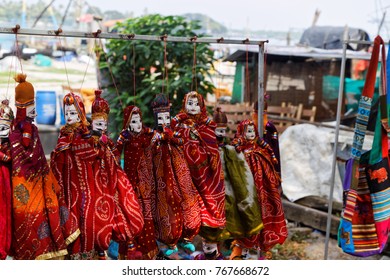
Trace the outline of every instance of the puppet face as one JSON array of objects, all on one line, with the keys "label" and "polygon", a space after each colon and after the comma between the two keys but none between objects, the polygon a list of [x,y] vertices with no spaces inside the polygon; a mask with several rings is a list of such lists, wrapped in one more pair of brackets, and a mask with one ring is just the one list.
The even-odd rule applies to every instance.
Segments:
[{"label": "puppet face", "polygon": [[217,127],[215,131],[216,136],[219,137],[224,138],[226,135],[226,127]]},{"label": "puppet face", "polygon": [[248,140],[254,140],[256,136],[255,132],[255,128],[254,125],[248,125],[245,132],[245,138]]},{"label": "puppet face", "polygon": [[99,132],[105,133],[107,130],[107,121],[105,119],[101,118],[97,118],[92,121],[92,130],[97,131],[101,131]]},{"label": "puppet face", "polygon": [[0,124],[0,138],[8,138],[10,130],[10,126],[6,124]]},{"label": "puppet face", "polygon": [[139,114],[133,114],[131,117],[130,123],[129,126],[129,130],[133,132],[137,133],[141,132],[142,128],[142,123],[141,118]]},{"label": "puppet face", "polygon": [[37,116],[36,113],[36,109],[34,104],[31,105],[27,107],[26,108],[26,116],[32,119],[33,119]]},{"label": "puppet face", "polygon": [[80,122],[80,118],[75,106],[75,105],[71,104],[73,105],[65,105],[64,112],[65,110],[65,115],[66,123],[70,125],[70,124],[74,124]]},{"label": "puppet face", "polygon": [[206,254],[211,254],[216,251],[218,251],[218,247],[216,243],[203,243],[203,252]]},{"label": "puppet face", "polygon": [[188,98],[186,102],[185,108],[188,114],[195,115],[200,113],[201,109],[199,105],[198,99],[195,97],[190,97],[192,98]]},{"label": "puppet face", "polygon": [[160,112],[162,113],[157,113],[157,122],[158,126],[168,126],[169,128],[170,124],[170,113],[168,112]]}]

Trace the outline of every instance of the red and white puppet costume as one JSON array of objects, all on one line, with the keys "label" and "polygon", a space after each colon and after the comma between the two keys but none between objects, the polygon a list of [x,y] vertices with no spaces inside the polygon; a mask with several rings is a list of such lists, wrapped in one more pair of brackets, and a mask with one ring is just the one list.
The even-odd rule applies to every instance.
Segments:
[{"label": "red and white puppet costume", "polygon": [[[110,109],[107,101],[101,97],[101,90],[95,90],[95,99],[92,105],[92,137],[95,149],[98,155],[93,164],[96,187],[95,196],[95,204],[96,214],[95,218],[96,234],[96,247],[100,260],[105,258],[104,251],[108,249],[110,240],[112,239],[117,242],[126,242],[132,245],[134,239],[141,231],[144,224],[142,212],[138,199],[130,182],[125,173],[120,166],[114,154],[114,143],[107,135],[107,129],[108,117]],[[131,254],[131,247],[129,249],[128,259]]]},{"label": "red and white puppet costume", "polygon": [[170,105],[168,100],[164,94],[158,94],[152,103],[153,110],[155,119],[156,131],[152,140],[153,146],[153,174],[156,191],[155,210],[153,213],[155,224],[157,240],[169,246],[165,253],[166,257],[179,250],[176,245],[180,240],[179,246],[183,247],[187,252],[191,253],[195,251],[195,246],[191,243],[194,237],[198,234],[201,223],[199,197],[197,190],[193,184],[190,171],[182,150],[183,140],[180,134],[173,131],[170,127]]},{"label": "red and white puppet costume", "polygon": [[12,234],[12,205],[11,182],[11,149],[9,141],[9,134],[11,125],[14,118],[13,112],[9,105],[9,100],[3,100],[0,105],[0,229],[2,229],[0,232],[0,260],[6,259],[11,246]]},{"label": "red and white puppet costume", "polygon": [[12,250],[14,259],[48,259],[61,258],[68,254],[67,245],[72,243],[79,233],[78,228],[72,228],[69,209],[61,198],[60,193],[60,188],[55,177],[49,168],[39,136],[37,127],[33,123],[35,112],[35,94],[33,85],[26,81],[26,75],[18,74],[14,79],[19,83],[15,89],[15,103],[17,111],[11,132],[9,136],[11,147],[12,169],[12,207],[13,231]]},{"label": "red and white puppet costume", "polygon": [[97,187],[93,165],[97,156],[88,126],[89,124],[86,118],[84,106],[81,97],[73,93],[69,93],[64,96],[63,103],[66,123],[61,129],[57,144],[51,155],[51,166],[56,177],[61,187],[62,194],[70,211],[70,215],[71,223],[73,228],[79,228],[81,233],[74,243],[67,247],[71,259],[95,259],[97,255],[96,248],[96,241],[97,229],[95,221],[96,213],[96,199],[95,201]]},{"label": "red and white puppet costume", "polygon": [[[207,227],[208,235],[212,230],[214,235],[219,235],[226,223],[225,210],[225,188],[220,156],[215,132],[216,126],[215,122],[207,116],[206,107],[204,101],[203,96],[196,92],[188,92],[183,101],[182,110],[172,119],[171,126],[174,130],[180,134],[184,141],[183,148],[184,155],[188,164],[193,182],[201,198],[201,209],[200,213],[202,222],[200,234],[202,236],[202,228]],[[211,258],[218,258],[219,254],[216,244],[209,244],[206,238],[204,241],[204,249]]]},{"label": "red and white puppet costume", "polygon": [[[153,130],[143,125],[142,120],[142,113],[138,107],[131,105],[124,109],[124,117],[123,128],[116,143],[117,153],[119,156],[124,150],[124,170],[128,177],[138,197],[144,217],[144,226],[141,233],[134,240],[137,251],[142,252],[142,259],[154,259],[159,251],[156,240],[154,223],[153,221],[152,208],[155,203],[155,190],[152,172],[152,159],[151,142],[154,132]],[[124,248],[123,244],[119,244],[119,254],[124,255]]]},{"label": "red and white puppet costume", "polygon": [[261,216],[264,227],[259,234],[254,235],[248,238],[239,239],[235,241],[231,260],[236,256],[241,255],[242,248],[252,248],[256,249],[260,248],[262,252],[268,252],[271,248],[277,244],[283,244],[287,236],[287,227],[285,218],[280,194],[278,190],[281,179],[275,167],[276,159],[272,148],[263,139],[259,139],[257,129],[253,121],[249,120],[244,120],[238,125],[236,135],[232,142],[235,147],[237,152],[242,152],[253,174],[257,191],[258,202],[261,208]]}]

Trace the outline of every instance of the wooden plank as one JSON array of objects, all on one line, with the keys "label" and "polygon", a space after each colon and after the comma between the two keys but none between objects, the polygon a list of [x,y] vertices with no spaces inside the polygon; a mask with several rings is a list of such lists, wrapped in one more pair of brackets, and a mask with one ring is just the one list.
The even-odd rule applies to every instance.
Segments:
[{"label": "wooden plank", "polygon": [[[322,211],[303,206],[289,201],[285,199],[282,199],[285,214],[285,218],[291,221],[297,222],[302,224],[324,232],[326,231],[327,219],[327,213]],[[337,235],[340,219],[339,217],[332,215],[331,220],[331,225],[330,234]]]},{"label": "wooden plank", "polygon": [[[328,199],[322,197],[316,196],[307,196],[293,202],[295,203],[312,208],[325,212],[327,212],[329,203]],[[342,204],[341,202],[333,201],[332,208],[332,213],[339,216],[342,211]]]}]

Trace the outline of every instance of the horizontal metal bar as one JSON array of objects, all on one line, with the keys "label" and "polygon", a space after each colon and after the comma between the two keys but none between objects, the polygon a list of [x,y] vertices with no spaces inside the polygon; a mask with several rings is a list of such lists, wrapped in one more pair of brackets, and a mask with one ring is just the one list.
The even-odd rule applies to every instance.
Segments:
[{"label": "horizontal metal bar", "polygon": [[8,34],[29,35],[39,36],[62,37],[89,38],[115,39],[124,40],[162,41],[171,42],[198,43],[206,43],[229,44],[258,45],[268,43],[268,40],[251,40],[247,39],[247,38],[243,40],[233,39],[216,38],[204,37],[199,38],[195,37],[180,37],[165,35],[158,36],[150,35],[127,34],[113,33],[106,33],[99,30],[95,32],[64,31],[60,29],[56,30],[45,30],[29,29],[19,28],[16,26],[15,28],[7,27],[0,27],[0,33]]},{"label": "horizontal metal bar", "polygon": [[[362,44],[369,45],[373,45],[374,43],[374,41],[370,41],[358,40],[345,40],[342,42],[347,43]],[[389,43],[390,42],[385,42],[385,45],[388,45]]]}]

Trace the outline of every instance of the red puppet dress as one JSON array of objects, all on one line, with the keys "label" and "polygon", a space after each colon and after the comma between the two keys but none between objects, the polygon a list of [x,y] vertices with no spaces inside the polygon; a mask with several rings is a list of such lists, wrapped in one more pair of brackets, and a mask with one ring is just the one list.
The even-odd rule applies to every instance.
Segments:
[{"label": "red puppet dress", "polygon": [[200,212],[199,195],[193,183],[189,169],[181,147],[183,143],[183,140],[178,133],[174,133],[169,126],[170,124],[170,107],[168,99],[162,94],[158,94],[152,104],[157,130],[152,140],[153,146],[153,173],[156,191],[155,210],[153,214],[156,230],[156,236],[159,241],[168,245],[168,250],[164,251],[167,256],[178,250],[176,246],[180,238],[185,241],[179,244],[186,250],[190,252],[194,251],[195,247],[190,243],[199,231],[201,223]]},{"label": "red puppet dress", "polygon": [[107,137],[106,132],[109,111],[110,111],[108,102],[104,99],[100,97],[101,91],[96,89],[95,93],[96,97],[92,105],[92,126],[94,147],[98,154],[93,165],[96,185],[95,200],[96,218],[95,216],[96,232],[96,245],[100,258],[104,258],[104,251],[108,249],[111,238],[117,242],[133,242],[135,236],[140,233],[144,225],[142,211],[138,199],[130,182],[127,176],[118,163],[113,151],[114,147],[113,141]]},{"label": "red puppet dress", "polygon": [[74,240],[78,233],[78,229],[70,230],[70,215],[69,210],[60,198],[60,188],[47,163],[43,148],[40,141],[37,128],[32,122],[35,114],[34,99],[34,89],[32,85],[25,81],[25,75],[19,74],[16,79],[19,84],[15,90],[15,96],[17,111],[14,127],[9,137],[11,146],[12,169],[13,219],[13,258],[18,259],[48,259],[62,257],[68,253],[66,247]]},{"label": "red puppet dress", "polygon": [[12,211],[11,179],[11,151],[8,137],[9,135],[9,131],[13,118],[13,114],[12,110],[8,105],[8,100],[4,100],[0,105],[0,176],[0,249],[0,260],[6,259],[11,246],[12,234]]},{"label": "red puppet dress", "polygon": [[[135,243],[137,250],[141,252],[144,259],[154,259],[158,252],[158,247],[156,242],[154,222],[153,221],[152,209],[155,199],[155,191],[152,172],[152,159],[151,142],[154,132],[153,130],[142,125],[142,115],[139,108],[131,105],[125,108],[124,113],[124,126],[117,141],[117,152],[119,156],[124,149],[124,170],[128,177],[137,195],[142,208],[144,219],[144,226],[142,231],[135,239]],[[134,121],[135,127],[138,123],[137,131],[133,131],[131,127]],[[120,254],[123,254],[123,245],[120,244]],[[136,125],[135,120],[138,120]]]},{"label": "red puppet dress", "polygon": [[68,122],[70,119],[67,115],[67,124],[61,128],[57,144],[51,155],[51,166],[56,177],[61,187],[61,191],[67,205],[70,209],[71,228],[80,228],[80,234],[76,241],[68,247],[69,254],[71,259],[94,259],[96,256],[96,227],[95,220],[96,212],[101,213],[103,210],[95,208],[95,200],[96,184],[93,164],[96,159],[97,155],[92,142],[85,114],[84,106],[80,97],[72,93],[68,93],[64,98],[64,106],[72,107],[75,111],[70,110],[77,116],[77,122]]},{"label": "red puppet dress", "polygon": [[[259,248],[265,252],[270,250],[274,245],[283,243],[287,237],[287,230],[281,198],[277,188],[280,186],[280,177],[275,167],[276,158],[270,146],[263,140],[259,140],[257,131],[253,121],[245,120],[238,125],[237,132],[232,142],[238,152],[244,153],[247,162],[253,174],[257,191],[258,202],[261,208],[262,218],[264,227],[259,234],[251,237],[238,240],[237,244],[246,248]],[[245,136],[250,125],[255,129],[256,137],[252,140],[248,140]]]},{"label": "red puppet dress", "polygon": [[[200,203],[201,207],[200,216],[201,214],[202,227],[207,227],[215,230],[215,234],[218,235],[225,225],[226,221],[225,214],[225,192],[223,175],[219,151],[215,133],[216,124],[207,115],[205,104],[202,96],[194,91],[186,94],[181,112],[177,116],[172,119],[171,127],[182,136],[184,141],[183,148],[184,155],[189,167],[192,179],[201,199]],[[200,112],[196,114],[187,113],[186,106],[188,98],[195,98],[199,101]]]}]

